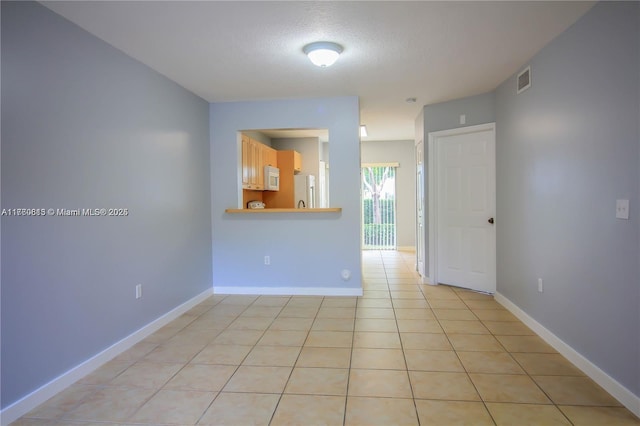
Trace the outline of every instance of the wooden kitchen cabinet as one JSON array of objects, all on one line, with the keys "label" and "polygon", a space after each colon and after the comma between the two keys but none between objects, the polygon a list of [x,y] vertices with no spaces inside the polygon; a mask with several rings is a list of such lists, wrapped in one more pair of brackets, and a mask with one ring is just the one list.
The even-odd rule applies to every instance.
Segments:
[{"label": "wooden kitchen cabinet", "polygon": [[263,155],[264,165],[267,166],[278,167],[277,156],[277,150],[265,145],[263,145]]},{"label": "wooden kitchen cabinet", "polygon": [[241,135],[242,144],[242,188],[249,190],[260,191],[264,190],[264,166],[278,167],[278,151],[243,134]]},{"label": "wooden kitchen cabinet", "polygon": [[245,135],[242,135],[242,185],[243,189],[254,190],[263,190],[264,186],[264,148],[266,146],[257,141],[254,140]]},{"label": "wooden kitchen cabinet", "polygon": [[250,138],[242,134],[242,189],[251,189],[250,184],[250,172],[251,165],[249,160],[250,150]]},{"label": "wooden kitchen cabinet", "polygon": [[[242,144],[242,173],[243,205],[246,206],[246,201],[257,200],[264,201],[268,208],[294,208],[294,191],[293,176],[302,170],[302,159],[301,154],[294,150],[278,151],[243,134],[241,138]],[[280,168],[280,191],[264,191],[264,169],[266,165]]]},{"label": "wooden kitchen cabinet", "polygon": [[264,186],[264,171],[263,150],[262,148],[264,145],[252,139],[250,141],[252,153],[252,173],[250,181],[252,186],[254,190],[263,190]]}]

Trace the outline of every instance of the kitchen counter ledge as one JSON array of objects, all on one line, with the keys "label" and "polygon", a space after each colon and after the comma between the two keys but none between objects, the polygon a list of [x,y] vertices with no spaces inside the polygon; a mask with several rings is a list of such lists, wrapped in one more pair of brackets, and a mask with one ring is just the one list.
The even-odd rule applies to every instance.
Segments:
[{"label": "kitchen counter ledge", "polygon": [[336,208],[276,208],[254,209],[236,209],[230,208],[225,210],[225,213],[238,214],[250,214],[281,213],[318,213],[337,212],[341,212],[342,208]]}]

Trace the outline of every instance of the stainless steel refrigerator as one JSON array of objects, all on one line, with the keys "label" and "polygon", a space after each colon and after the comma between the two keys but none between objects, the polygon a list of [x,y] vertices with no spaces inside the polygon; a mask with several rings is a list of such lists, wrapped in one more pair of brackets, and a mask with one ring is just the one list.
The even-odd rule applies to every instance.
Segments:
[{"label": "stainless steel refrigerator", "polygon": [[294,175],[294,200],[297,208],[316,208],[316,189],[315,176],[303,174]]}]

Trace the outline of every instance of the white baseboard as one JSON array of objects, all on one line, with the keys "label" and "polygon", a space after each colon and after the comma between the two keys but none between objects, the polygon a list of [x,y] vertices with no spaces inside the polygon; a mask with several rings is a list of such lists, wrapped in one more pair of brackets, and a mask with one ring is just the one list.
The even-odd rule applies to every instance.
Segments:
[{"label": "white baseboard", "polygon": [[622,404],[637,416],[640,417],[640,397],[637,396],[571,347],[504,296],[496,292],[494,297],[496,301],[502,305],[540,336],[544,340],[566,358],[608,392]]},{"label": "white baseboard", "polygon": [[319,296],[362,296],[363,292],[362,288],[313,287],[256,287],[234,286],[214,286],[213,293],[218,294],[249,295],[296,295]]},{"label": "white baseboard", "polygon": [[126,337],[94,356],[85,361],[7,407],[0,412],[0,425],[5,426],[18,419],[85,376],[161,328],[206,299],[212,294],[212,289],[208,289],[195,297],[173,309],[167,313]]},{"label": "white baseboard", "polygon": [[438,284],[434,284],[429,276],[421,276],[422,285],[423,284],[432,285],[436,285]]}]

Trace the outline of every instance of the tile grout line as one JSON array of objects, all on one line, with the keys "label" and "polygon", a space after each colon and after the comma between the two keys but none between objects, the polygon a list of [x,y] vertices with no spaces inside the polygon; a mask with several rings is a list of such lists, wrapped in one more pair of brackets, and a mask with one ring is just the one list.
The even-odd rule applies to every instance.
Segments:
[{"label": "tile grout line", "polygon": [[[131,415],[126,418],[127,421],[134,418],[136,414],[164,388],[179,372],[183,370],[186,365],[198,354],[204,349],[204,347],[195,354],[179,369],[160,386],[133,411]],[[180,330],[174,335],[162,343],[165,343],[177,336],[181,332],[195,321],[205,313],[203,312],[197,316],[185,326],[180,328]],[[162,344],[158,344],[155,348],[144,355],[132,364],[129,368],[139,363],[147,356],[158,348],[163,346]],[[225,299],[224,298],[212,306],[209,310],[212,309]],[[118,377],[125,372],[128,368],[110,380],[111,381]]]},{"label": "tile grout line", "polygon": [[[129,420],[133,419],[143,407],[161,391],[163,390],[165,386],[183,370],[196,356],[202,352],[207,345],[205,345],[202,349],[195,354],[174,374],[165,382],[147,399],[126,419]],[[218,391],[215,396],[204,411],[202,415],[204,415],[209,407],[217,397],[220,393]],[[167,342],[178,335],[182,331],[188,326],[185,326],[178,331],[174,336],[167,340]],[[226,296],[211,307],[209,310],[213,309],[223,301],[226,297]],[[201,313],[192,321],[188,324],[192,324],[196,319],[201,317],[205,313]],[[144,357],[137,361],[138,363]],[[162,346],[161,343],[158,347]],[[202,416],[197,420],[199,421]]]},{"label": "tile grout line", "polygon": [[[436,320],[442,329],[445,336],[455,355],[463,369],[465,373],[467,378],[473,387],[475,391],[480,399],[480,401],[494,424],[494,425],[498,425],[496,420],[487,406],[485,401],[479,391],[476,385],[471,378],[471,377],[467,368],[462,361],[458,353],[458,351],[455,347],[449,336],[450,333],[447,333],[442,324],[437,316],[434,311],[434,316]],[[454,291],[458,300],[462,301],[467,308],[465,309],[470,311],[475,316],[469,307],[459,295]],[[433,312],[433,307],[429,302],[425,293],[421,287],[420,289],[432,310]]]},{"label": "tile grout line", "polygon": [[[108,380],[108,382],[100,384],[96,390],[92,392],[64,413],[60,415],[57,421],[67,420],[76,421],[72,419],[66,419],[65,416],[71,413],[82,404],[91,396],[100,390],[117,388],[121,386],[110,386],[109,383],[119,377],[130,368],[134,366],[156,349],[162,346],[162,344],[156,344],[154,348],[142,355],[134,361],[126,368]],[[146,404],[162,390],[165,385],[180,371],[185,367],[183,366],[173,375],[157,389],[149,388],[139,388],[128,386],[122,386],[124,388],[129,389],[143,389],[154,390],[151,395],[144,399],[142,403],[125,419],[127,420],[134,417],[142,407]],[[171,337],[167,341],[175,337],[204,313],[204,312],[193,317],[195,318],[182,327]],[[84,420],[82,424],[90,420]],[[118,357],[114,357],[110,362]]]},{"label": "tile grout line", "polygon": [[[445,332],[445,336],[451,345],[457,357],[474,389],[478,395],[483,406],[485,410],[495,425],[497,425],[497,421],[494,416],[489,409],[486,402],[482,396],[476,384],[472,379],[467,367],[465,366],[456,349],[449,337],[449,334]],[[465,305],[467,310],[468,310],[477,318],[467,303],[454,291],[459,300]]]},{"label": "tile grout line", "polygon": [[[229,377],[224,384],[220,386],[220,389],[212,400],[194,424],[196,425],[202,420],[214,403],[223,392],[224,389],[228,384],[239,369],[242,364],[250,354],[253,348],[255,348],[260,340],[264,335],[268,329],[268,326],[259,339],[247,353],[235,368],[233,372]],[[248,305],[246,309],[236,317],[236,319],[240,317],[250,306],[254,305],[256,301],[260,299],[258,296],[252,303]],[[226,326],[223,331],[228,329],[228,328],[235,320]],[[277,316],[271,321],[270,325],[272,325],[275,320]],[[215,340],[215,338],[210,342],[209,342],[205,348]],[[284,306],[279,310],[278,316],[284,307]],[[194,356],[190,362],[196,357]],[[198,354],[202,352],[201,350]]]},{"label": "tile grout line", "polygon": [[[573,423],[565,414],[555,402],[548,393],[544,391],[541,387],[519,361],[514,357],[512,352],[507,349],[502,342],[498,339],[496,334],[485,325],[483,320],[479,320],[487,329],[489,333],[498,343],[515,363],[521,368],[525,376],[529,378],[542,393],[547,397],[551,404],[542,404],[531,402],[532,403],[522,402],[507,402],[510,404],[533,405],[546,405],[555,407],[568,422],[573,426]],[[487,406],[487,402],[481,397],[482,401],[490,415],[494,420],[497,425],[497,423]],[[473,312],[472,308],[462,297],[461,299],[471,312]],[[487,374],[508,375],[510,374],[498,373],[476,373],[479,374]],[[521,375],[512,374],[515,376],[523,376]],[[503,403],[495,401],[494,403]]]},{"label": "tile grout line", "polygon": [[[361,298],[356,296],[356,303],[354,312],[353,325],[351,344],[347,377],[347,381],[345,393],[345,399],[343,419],[343,426],[346,425],[347,415],[347,411],[349,396],[349,391],[351,375],[352,368],[353,354],[355,339],[355,330],[357,317],[358,307]],[[364,288],[364,281],[363,286]]]},{"label": "tile grout line", "polygon": [[[285,393],[286,388],[290,380],[303,348],[308,339],[314,324],[317,318],[323,302],[325,298],[323,296],[321,302],[311,323],[311,326],[307,332],[307,335],[295,360],[291,368],[291,370],[282,390],[269,420],[269,426],[273,421],[276,413],[280,404]],[[291,296],[285,307],[295,298]]]},{"label": "tile grout line", "polygon": [[[394,319],[396,324],[398,338],[400,342],[400,346],[405,364],[405,371],[407,375],[407,379],[409,383],[409,388],[411,392],[411,397],[418,426],[420,426],[421,422],[414,391],[414,386],[409,373],[409,368],[404,347],[401,336],[397,317],[396,308],[391,296],[391,302],[394,315]],[[389,288],[388,274],[387,276],[387,285]],[[385,276],[386,274],[386,267],[385,269]]]}]

